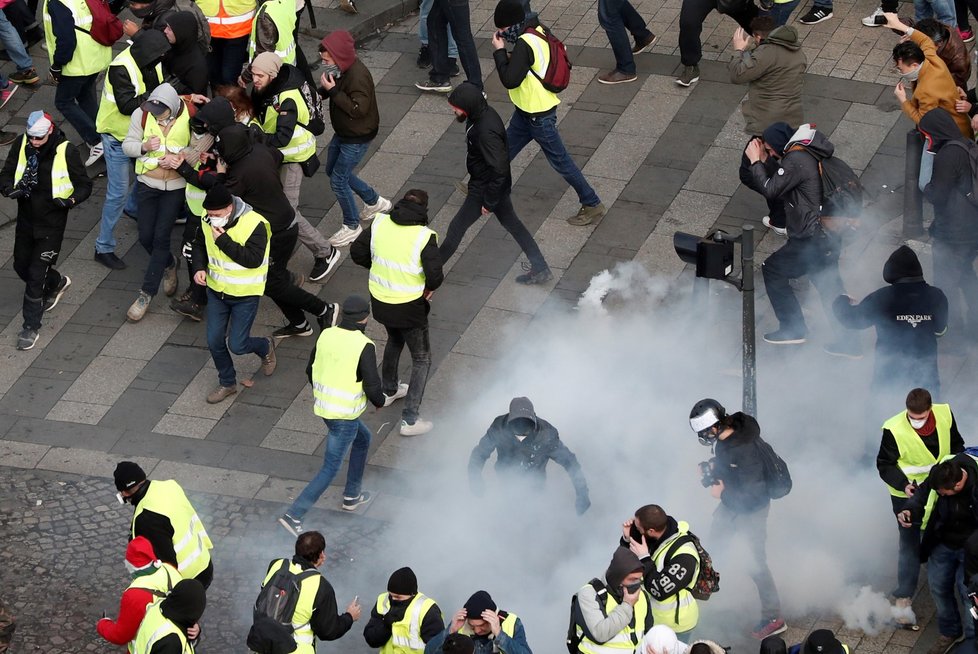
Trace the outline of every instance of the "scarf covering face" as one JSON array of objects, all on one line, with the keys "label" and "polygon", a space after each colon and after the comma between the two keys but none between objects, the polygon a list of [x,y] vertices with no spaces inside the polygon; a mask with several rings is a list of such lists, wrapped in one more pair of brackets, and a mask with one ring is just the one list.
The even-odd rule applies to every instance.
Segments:
[{"label": "scarf covering face", "polygon": [[38,153],[36,148],[29,142],[26,146],[25,151],[27,162],[27,166],[23,176],[17,185],[18,189],[23,191],[23,198],[29,198],[33,189],[38,185]]}]

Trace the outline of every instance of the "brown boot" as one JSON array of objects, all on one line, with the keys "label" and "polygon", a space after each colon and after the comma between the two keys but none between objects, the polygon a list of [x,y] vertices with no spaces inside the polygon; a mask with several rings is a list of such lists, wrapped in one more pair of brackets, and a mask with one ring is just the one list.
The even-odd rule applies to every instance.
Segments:
[{"label": "brown boot", "polygon": [[231,387],[220,386],[209,394],[206,399],[207,403],[212,404],[217,404],[236,393],[237,393],[237,386],[229,386]]},{"label": "brown boot", "polygon": [[267,340],[269,344],[269,349],[267,354],[262,358],[261,371],[266,376],[272,375],[277,365],[275,351],[275,343],[273,338],[268,337]]}]

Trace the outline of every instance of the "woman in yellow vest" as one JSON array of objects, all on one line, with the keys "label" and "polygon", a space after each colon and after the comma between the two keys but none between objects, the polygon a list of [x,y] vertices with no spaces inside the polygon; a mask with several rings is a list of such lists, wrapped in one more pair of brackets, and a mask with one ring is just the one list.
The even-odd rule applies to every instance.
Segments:
[{"label": "woman in yellow vest", "polygon": [[196,626],[202,616],[206,606],[205,589],[201,583],[193,579],[184,579],[177,584],[166,598],[148,608],[132,646],[134,654],[194,654],[194,642],[189,639],[187,632]]},{"label": "woman in yellow vest", "polygon": [[302,533],[302,518],[326,490],[338,472],[348,451],[350,451],[349,465],[341,509],[352,511],[372,500],[372,492],[362,490],[361,486],[372,434],[360,417],[369,402],[379,408],[386,404],[377,367],[375,345],[364,333],[369,313],[369,301],[360,295],[350,295],[343,301],[341,322],[336,327],[323,329],[311,354],[307,374],[313,387],[314,413],[326,422],[328,434],[322,467],[278,522],[293,535]]},{"label": "woman in yellow vest", "polygon": [[367,645],[372,648],[379,648],[381,654],[421,654],[425,649],[425,645],[444,632],[444,624],[441,610],[433,600],[418,592],[418,583],[416,575],[410,567],[402,567],[391,574],[387,586],[387,591],[379,595],[363,633]]},{"label": "woman in yellow vest", "polygon": [[83,166],[78,151],[54,124],[50,115],[41,110],[29,114],[27,131],[10,149],[0,175],[0,193],[17,201],[17,226],[15,232],[13,267],[25,284],[23,307],[23,323],[16,347],[21,350],[31,349],[36,343],[43,313],[54,308],[72,281],[54,267],[60,253],[69,210],[90,196],[92,183]]},{"label": "woman in yellow vest", "polygon": [[239,355],[252,353],[261,357],[261,370],[265,376],[272,375],[276,366],[273,338],[255,337],[250,334],[267,278],[269,265],[270,227],[267,221],[239,198],[233,197],[224,185],[217,185],[209,190],[202,204],[207,214],[195,240],[192,258],[195,268],[194,280],[196,284],[207,287],[207,341],[219,378],[219,387],[206,397],[208,403],[218,403],[237,392],[236,375],[230,352]]}]

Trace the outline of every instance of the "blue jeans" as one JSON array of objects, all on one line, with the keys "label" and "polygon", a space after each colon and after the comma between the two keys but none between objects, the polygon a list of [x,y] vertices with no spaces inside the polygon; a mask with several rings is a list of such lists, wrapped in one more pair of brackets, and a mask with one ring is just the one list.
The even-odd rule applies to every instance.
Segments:
[{"label": "blue jeans", "polygon": [[773,19],[776,26],[782,26],[786,24],[791,14],[798,4],[800,0],[791,0],[788,2],[775,4],[767,11],[761,14],[766,15]]},{"label": "blue jeans", "polygon": [[360,495],[362,479],[365,467],[372,434],[365,424],[359,418],[352,420],[323,419],[328,429],[323,465],[320,470],[298,497],[287,512],[292,517],[300,520],[327,489],[338,472],[348,449],[351,449],[350,458],[344,494],[344,498],[355,498]]},{"label": "blue jeans", "polygon": [[[110,253],[115,251],[116,245],[116,240],[113,232],[122,212],[124,204],[128,210],[132,201],[127,201],[127,197],[130,193],[130,178],[132,171],[133,161],[122,151],[122,143],[110,134],[101,134],[106,168],[107,187],[101,217],[99,234],[96,240],[96,253]],[[136,211],[132,211],[132,215],[136,215]]]},{"label": "blue jeans", "polygon": [[369,143],[344,143],[335,135],[328,144],[325,170],[330,179],[330,185],[342,209],[344,225],[354,229],[359,225],[359,216],[354,193],[367,205],[376,204],[380,195],[368,184],[356,176],[353,171],[365,155],[369,147]]},{"label": "blue jeans", "polygon": [[518,109],[514,111],[506,132],[509,151],[509,160],[513,160],[531,140],[537,142],[553,169],[560,174],[577,193],[581,204],[590,207],[598,205],[600,200],[593,188],[589,185],[580,169],[568,153],[557,129],[556,110],[540,116],[529,116]]},{"label": "blue jeans", "polygon": [[244,65],[248,60],[248,36],[232,38],[211,38],[211,52],[208,53],[207,58],[209,77],[212,89],[220,85],[235,85]]},{"label": "blue jeans", "polygon": [[19,71],[27,70],[33,68],[33,61],[27,52],[23,41],[15,28],[6,16],[0,10],[0,39],[12,61]]},{"label": "blue jeans", "polygon": [[96,130],[96,120],[98,109],[98,100],[96,89],[97,73],[86,76],[62,76],[56,87],[55,94],[55,106],[75,129],[86,143],[90,146],[100,143],[100,137]]},{"label": "blue jeans", "polygon": [[[418,29],[418,34],[421,44],[427,46],[429,43],[428,35],[427,18],[434,0],[421,0]],[[458,59],[458,49],[451,30],[450,25],[447,30],[448,52],[448,58]]]},{"label": "blue jeans", "polygon": [[448,47],[448,33],[449,27],[456,41],[459,62],[466,75],[467,80],[482,90],[483,82],[477,50],[471,30],[469,0],[433,0],[427,19],[427,26],[432,59],[432,68],[429,74],[430,81],[438,83],[448,82],[450,78]]},{"label": "blue jeans", "polygon": [[598,14],[599,24],[606,32],[616,60],[616,70],[628,75],[635,75],[636,69],[631,44],[628,37],[630,31],[637,44],[645,40],[651,34],[645,22],[628,0],[599,0],[598,7]]},{"label": "blue jeans", "polygon": [[957,28],[957,15],[953,0],[915,0],[914,4],[915,12],[915,20],[918,21],[929,18],[935,18],[940,22],[952,28]]},{"label": "blue jeans", "polygon": [[[927,564],[928,582],[936,608],[939,633],[944,636],[956,637],[962,634],[962,623],[960,614],[962,604],[967,618],[964,622],[963,631],[966,638],[974,638],[974,624],[968,612],[970,605],[967,588],[964,583],[964,548],[952,549],[942,544],[938,544],[934,547],[929,556]],[[959,592],[960,606],[955,596],[955,591]]]},{"label": "blue jeans", "polygon": [[217,293],[207,288],[207,308],[206,335],[209,349],[217,369],[221,386],[230,387],[236,385],[236,374],[229,350],[237,355],[253,353],[261,357],[268,355],[269,343],[267,338],[250,337],[250,331],[256,316],[260,298],[257,296],[238,298]]}]

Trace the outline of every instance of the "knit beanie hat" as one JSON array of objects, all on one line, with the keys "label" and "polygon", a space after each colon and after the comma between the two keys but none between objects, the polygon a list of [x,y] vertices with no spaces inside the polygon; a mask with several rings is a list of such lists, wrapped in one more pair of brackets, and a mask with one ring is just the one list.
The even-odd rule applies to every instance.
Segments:
[{"label": "knit beanie hat", "polygon": [[360,322],[369,316],[369,302],[363,296],[356,294],[351,294],[343,301],[342,308],[342,314],[344,319],[350,319],[356,322]]},{"label": "knit beanie hat", "polygon": [[138,571],[152,566],[157,558],[153,549],[152,545],[148,539],[142,536],[138,536],[130,541],[126,550],[126,561],[130,563],[133,569]]},{"label": "knit beanie hat", "polygon": [[210,210],[224,209],[233,204],[233,196],[224,184],[218,184],[207,191],[203,204],[203,208]]},{"label": "knit beanie hat", "polygon": [[486,610],[496,611],[497,606],[487,591],[481,590],[473,594],[464,605],[467,617],[471,619],[481,619],[482,613]]},{"label": "knit beanie hat", "polygon": [[525,20],[526,14],[523,4],[520,0],[500,0],[496,6],[494,12],[494,23],[497,28],[503,28],[519,24]]},{"label": "knit beanie hat", "polygon": [[831,630],[824,629],[820,629],[812,632],[806,640],[802,649],[802,654],[842,654],[844,650],[841,643],[835,637]]},{"label": "knit beanie hat", "polygon": [[765,142],[780,155],[784,154],[784,150],[792,136],[796,130],[784,122],[776,122],[767,127],[763,132],[762,137]]},{"label": "knit beanie hat", "polygon": [[255,57],[251,64],[251,69],[257,71],[262,72],[272,77],[277,77],[282,66],[282,60],[278,55],[273,52],[262,52]]},{"label": "knit beanie hat", "polygon": [[121,461],[117,466],[114,472],[114,477],[115,485],[118,491],[122,491],[127,490],[146,479],[146,475],[142,468],[135,462],[127,461]]},{"label": "knit beanie hat", "polygon": [[392,573],[389,579],[387,587],[388,592],[394,593],[400,595],[415,595],[418,591],[418,582],[415,574],[410,567],[402,567]]}]

